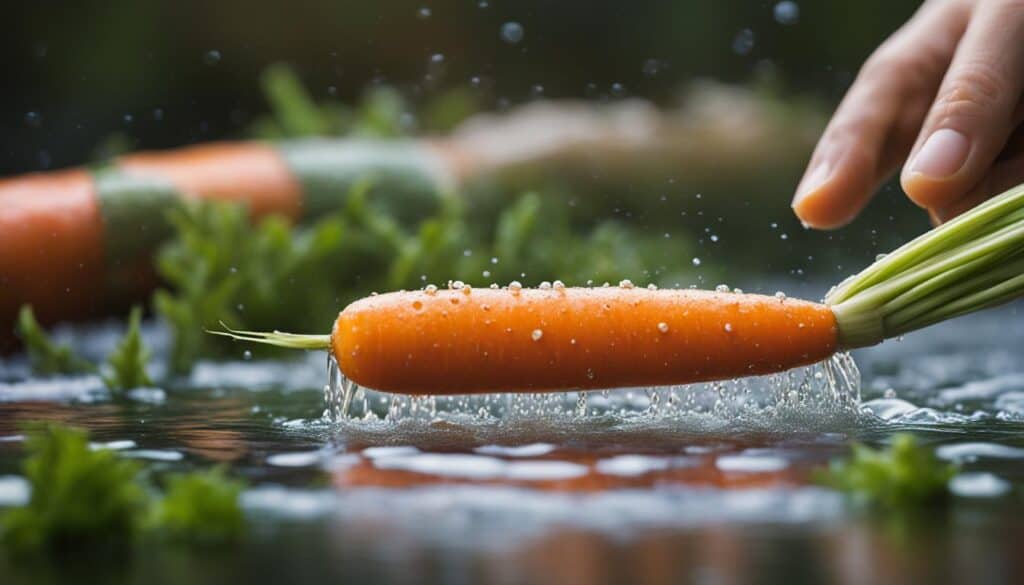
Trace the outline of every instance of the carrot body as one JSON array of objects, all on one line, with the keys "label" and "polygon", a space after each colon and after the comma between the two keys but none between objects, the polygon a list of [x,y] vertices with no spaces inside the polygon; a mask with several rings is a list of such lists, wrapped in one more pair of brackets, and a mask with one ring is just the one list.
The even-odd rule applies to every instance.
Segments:
[{"label": "carrot body", "polygon": [[[274,213],[295,221],[340,208],[353,185],[371,176],[379,182],[381,200],[411,189],[411,198],[433,201],[448,183],[454,155],[434,142],[404,141],[317,140],[275,143],[247,142],[220,142],[161,152],[134,153],[114,160],[110,166],[96,171],[81,169],[40,173],[0,180],[0,331],[8,332],[21,304],[32,303],[43,322],[85,317],[152,289],[157,282],[150,255],[169,230],[163,217],[166,206],[177,198],[233,201],[246,204],[254,220]],[[398,207],[413,209],[407,196]],[[0,352],[10,344],[0,337]]]},{"label": "carrot body", "polygon": [[518,391],[541,391],[680,384],[775,372],[825,359],[837,349],[837,326],[829,307],[804,301],[754,295],[688,290],[661,290],[610,288],[584,288],[503,290],[467,289],[392,293],[355,301],[339,314],[332,333],[331,349],[345,375],[360,385],[379,390],[409,394],[447,394]]},{"label": "carrot body", "polygon": [[294,220],[300,216],[302,204],[301,187],[276,149],[268,144],[238,142],[234,143],[215,143],[166,152],[137,153],[119,158],[116,167],[129,174],[167,180],[186,197],[244,202],[256,218],[273,213],[284,215]]},{"label": "carrot body", "polygon": [[31,302],[41,319],[48,320],[64,315],[81,315],[89,312],[97,291],[103,284],[104,256],[102,219],[90,175],[83,171],[72,170],[0,181],[0,322],[6,326],[8,320],[12,321],[21,303]]}]

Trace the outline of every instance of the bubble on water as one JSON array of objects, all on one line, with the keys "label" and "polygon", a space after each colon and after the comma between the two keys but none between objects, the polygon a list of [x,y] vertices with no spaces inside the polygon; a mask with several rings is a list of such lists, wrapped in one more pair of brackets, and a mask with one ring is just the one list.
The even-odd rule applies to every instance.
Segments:
[{"label": "bubble on water", "polygon": [[564,283],[560,280],[556,280],[552,283],[552,287],[556,290],[561,291],[565,289],[566,287]]},{"label": "bubble on water", "polygon": [[647,289],[651,291],[654,291],[658,290],[658,286],[656,284],[652,283],[650,283],[649,285],[648,283]]},{"label": "bubble on water", "polygon": [[715,287],[715,292],[722,293],[726,293],[730,292],[730,288],[728,285],[724,284],[720,284]]},{"label": "bubble on water", "polygon": [[669,326],[667,323],[663,322],[659,322],[657,325],[657,329],[662,333],[667,333],[669,330]]},{"label": "bubble on water", "polygon": [[35,111],[30,111],[25,114],[24,119],[26,124],[32,127],[37,127],[41,126],[42,122],[42,116],[39,112]]},{"label": "bubble on water", "polygon": [[779,1],[774,7],[773,12],[774,18],[779,24],[788,25],[793,25],[799,22],[800,10],[798,3],[789,0]]},{"label": "bubble on water", "polygon": [[203,59],[204,64],[209,65],[214,65],[220,62],[222,58],[221,52],[217,50],[209,50],[204,54]]},{"label": "bubble on water", "polygon": [[510,44],[517,44],[524,38],[524,28],[517,22],[511,21],[503,24],[500,30],[500,36],[503,41]]},{"label": "bubble on water", "polygon": [[626,90],[625,86],[621,83],[616,82],[611,85],[611,92],[612,96],[619,98],[626,96]]},{"label": "bubble on water", "polygon": [[719,237],[717,235],[713,234],[712,233],[709,237],[710,241],[714,243],[718,242],[719,241]]},{"label": "bubble on water", "polygon": [[618,286],[623,289],[631,289],[635,288],[635,286],[631,280],[627,279],[624,279],[620,281]]},{"label": "bubble on water", "polygon": [[433,295],[437,293],[438,289],[439,288],[435,285],[433,284],[429,284],[425,287],[424,292],[429,295]]},{"label": "bubble on water", "polygon": [[455,290],[461,290],[466,286],[464,282],[460,280],[456,280],[454,281],[450,281],[449,288]]},{"label": "bubble on water", "polygon": [[509,282],[508,289],[514,294],[518,294],[523,288],[522,284],[518,281],[514,281]]},{"label": "bubble on water", "polygon": [[732,289],[732,293],[737,294],[743,294],[743,290],[740,288],[736,287]]},{"label": "bubble on water", "polygon": [[897,398],[897,394],[894,388],[887,388],[883,394],[884,399],[893,399]]},{"label": "bubble on water", "polygon": [[693,266],[700,266],[701,264],[701,259],[697,257],[693,257],[695,258],[692,258],[691,262]]},{"label": "bubble on water", "polygon": [[252,359],[253,355],[251,351],[249,350],[245,350],[242,355],[243,359],[244,360],[248,361]]},{"label": "bubble on water", "polygon": [[489,286],[490,289],[495,290],[499,289],[501,287],[496,283],[491,283]]},{"label": "bubble on water", "polygon": [[782,291],[777,291],[774,293],[774,297],[780,301],[785,301],[787,297],[785,293]]},{"label": "bubble on water", "polygon": [[531,332],[531,337],[533,341],[538,341],[542,339],[543,335],[543,331],[540,329],[536,329]]},{"label": "bubble on water", "polygon": [[732,45],[732,48],[735,53],[739,55],[748,55],[754,47],[755,43],[755,35],[751,29],[741,29],[734,38]]},{"label": "bubble on water", "polygon": [[552,284],[548,281],[543,281],[539,284],[538,288],[542,290],[549,290],[552,288]]},{"label": "bubble on water", "polygon": [[499,258],[497,257],[492,257],[490,260],[491,264],[495,264],[494,265],[498,264],[499,260]]}]

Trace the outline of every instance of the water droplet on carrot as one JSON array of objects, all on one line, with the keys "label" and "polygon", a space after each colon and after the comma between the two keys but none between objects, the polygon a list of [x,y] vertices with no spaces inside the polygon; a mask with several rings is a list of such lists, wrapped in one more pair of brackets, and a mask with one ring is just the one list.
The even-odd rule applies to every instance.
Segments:
[{"label": "water droplet on carrot", "polygon": [[663,322],[659,322],[657,325],[657,329],[662,333],[667,333],[669,330],[669,326],[667,323]]},{"label": "water droplet on carrot", "polygon": [[531,334],[531,338],[535,341],[539,341],[543,336],[543,331],[540,329],[534,329]]}]

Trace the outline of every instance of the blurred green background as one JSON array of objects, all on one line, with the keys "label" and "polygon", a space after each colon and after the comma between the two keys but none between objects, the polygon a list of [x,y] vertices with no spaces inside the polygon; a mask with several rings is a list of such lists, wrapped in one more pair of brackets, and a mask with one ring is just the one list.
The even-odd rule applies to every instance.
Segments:
[{"label": "blurred green background", "polygon": [[[426,0],[419,2],[312,1],[266,2],[237,0],[157,2],[112,0],[101,2],[17,2],[5,9],[9,28],[2,37],[4,92],[0,93],[0,171],[4,174],[82,163],[102,139],[115,132],[125,133],[137,147],[166,147],[234,135],[266,107],[258,88],[258,74],[270,63],[285,61],[293,64],[316,96],[357,97],[369,83],[391,83],[414,97],[426,97],[481,76],[488,103],[527,101],[538,84],[548,97],[594,97],[610,95],[613,82],[622,84],[627,94],[663,100],[694,76],[742,83],[769,68],[785,87],[836,102],[869,52],[910,15],[918,3],[908,0],[875,0],[796,3],[796,22],[776,17],[776,2],[703,0],[667,1]],[[523,40],[516,44],[503,42],[499,31],[507,21],[522,25]],[[431,55],[444,54],[444,72],[427,83]],[[749,51],[742,49],[744,30],[753,34]]]},{"label": "blurred green background", "polygon": [[[314,98],[354,103],[373,85],[395,86],[415,108],[454,88],[470,88],[482,109],[502,109],[541,97],[609,100],[640,96],[667,105],[695,78],[768,86],[785,98],[809,99],[830,112],[871,50],[911,15],[918,2],[870,0],[854,2],[632,1],[455,0],[414,2],[296,1],[288,2],[136,2],[120,1],[19,3],[8,7],[9,29],[0,42],[6,60],[0,106],[0,175],[55,168],[96,160],[109,150],[169,147],[241,135],[269,110],[260,88],[260,73],[273,62],[291,64]],[[662,195],[702,212],[677,221],[679,213],[609,205],[641,228],[687,238],[687,245],[721,276],[747,284],[753,272],[828,283],[927,227],[924,218],[890,183],[862,219],[841,231],[824,234],[804,231],[789,210],[789,198],[802,169],[795,166],[745,183],[726,178],[722,187],[684,181]],[[523,38],[514,44],[501,36],[507,22],[520,25]],[[721,239],[712,247],[704,238],[713,233]]]}]

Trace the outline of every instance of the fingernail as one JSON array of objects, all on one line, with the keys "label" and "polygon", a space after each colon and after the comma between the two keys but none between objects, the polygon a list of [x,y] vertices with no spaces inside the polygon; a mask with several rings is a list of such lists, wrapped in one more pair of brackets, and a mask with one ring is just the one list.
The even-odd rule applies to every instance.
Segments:
[{"label": "fingernail", "polygon": [[961,133],[952,129],[940,129],[930,135],[910,166],[909,171],[913,173],[919,173],[929,178],[942,179],[953,175],[962,167],[966,160],[969,152],[970,146],[969,140]]},{"label": "fingernail", "polygon": [[826,181],[830,175],[830,165],[826,162],[821,162],[801,181],[796,194],[792,202],[792,206],[796,206],[810,194],[818,190]]}]

